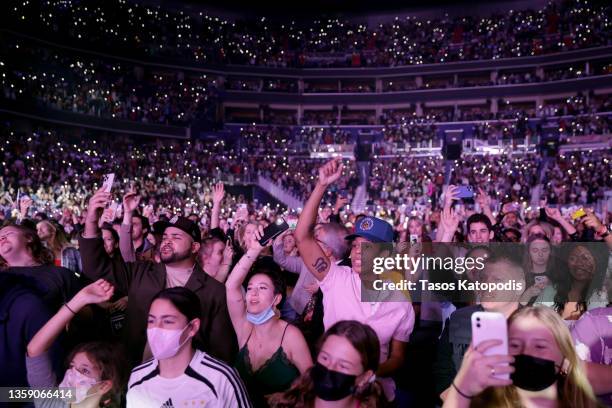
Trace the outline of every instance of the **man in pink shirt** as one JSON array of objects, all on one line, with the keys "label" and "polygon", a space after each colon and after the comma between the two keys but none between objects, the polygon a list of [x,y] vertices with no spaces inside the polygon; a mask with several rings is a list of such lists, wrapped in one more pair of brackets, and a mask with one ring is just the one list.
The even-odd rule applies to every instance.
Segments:
[{"label": "man in pink shirt", "polygon": [[[330,260],[331,251],[325,240],[315,237],[314,230],[318,208],[328,186],[338,180],[342,174],[343,166],[339,157],[327,163],[319,169],[318,181],[301,214],[294,234],[299,252],[309,270],[320,283],[320,287],[323,293],[324,322],[325,330],[340,320],[355,320],[371,326],[378,335],[381,346],[381,363],[377,373],[378,377],[389,377],[403,365],[406,345],[414,325],[415,316],[411,303],[407,301],[393,302],[361,302],[361,243],[384,243],[393,241],[393,229],[387,222],[374,217],[365,217],[356,223],[354,234],[347,236],[351,243],[350,257],[352,268],[337,265]],[[382,378],[385,393],[391,401],[394,397],[394,384],[390,378]]]}]

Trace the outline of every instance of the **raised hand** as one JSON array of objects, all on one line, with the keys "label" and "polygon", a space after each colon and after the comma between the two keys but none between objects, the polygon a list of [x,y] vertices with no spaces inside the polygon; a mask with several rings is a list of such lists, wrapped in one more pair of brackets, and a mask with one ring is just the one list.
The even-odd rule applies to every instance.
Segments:
[{"label": "raised hand", "polygon": [[[254,233],[252,238],[246,242],[247,246],[247,251],[252,252],[257,252],[257,253],[261,252],[264,248],[259,242],[259,240],[263,237],[264,233],[263,227],[260,225],[258,228]],[[269,242],[267,246],[269,246],[271,242]]]},{"label": "raised hand", "polygon": [[89,304],[96,304],[108,301],[112,296],[114,292],[114,286],[104,279],[100,279],[95,282],[81,289],[70,302],[77,308],[80,308]]},{"label": "raised hand", "polygon": [[224,264],[231,265],[234,254],[234,250],[232,245],[230,241],[228,241],[225,246],[225,248],[223,252],[222,264]]},{"label": "raised hand", "polygon": [[489,196],[483,189],[479,187],[478,189],[478,193],[476,197],[476,202],[480,205],[481,209],[490,208],[490,206],[491,200]]},{"label": "raised hand", "polygon": [[460,389],[462,393],[471,396],[477,395],[485,389],[489,387],[498,387],[512,385],[511,379],[501,379],[495,376],[495,374],[508,374],[514,372],[514,366],[508,365],[514,361],[513,356],[505,355],[496,355],[486,356],[484,353],[489,349],[497,345],[501,344],[501,340],[487,340],[475,346],[470,346],[467,351],[464,357],[459,371],[454,381],[455,386]]},{"label": "raised hand", "polygon": [[213,199],[213,204],[220,204],[225,196],[224,185],[222,182],[218,182],[220,183],[216,183],[213,187],[213,194],[212,201]]},{"label": "raised hand", "polygon": [[343,169],[342,159],[338,157],[328,162],[319,169],[319,182],[322,186],[326,187],[330,185],[336,181],[341,177]]},{"label": "raised hand", "polygon": [[104,187],[102,187],[91,197],[88,204],[86,222],[96,224],[98,220],[99,216],[99,210],[103,209],[107,205],[111,197],[111,193],[104,192]]},{"label": "raised hand", "polygon": [[137,209],[140,202],[141,198],[135,191],[132,190],[130,191],[124,195],[123,200],[123,205],[124,213],[127,214],[131,214]]},{"label": "raised hand", "polygon": [[340,195],[338,195],[335,202],[334,208],[334,212],[336,213],[346,205],[349,203],[349,199]]},{"label": "raised hand", "polygon": [[457,229],[462,218],[459,213],[450,207],[445,207],[442,211],[440,215],[440,222],[446,232],[447,231],[453,234]]},{"label": "raised hand", "polygon": [[587,214],[583,219],[584,225],[588,227],[598,232],[598,231],[602,229],[603,225],[599,218],[594,214],[592,210],[586,209]]},{"label": "raised hand", "polygon": [[453,185],[449,185],[444,195],[444,208],[450,208],[453,202],[453,201],[458,200],[459,190],[458,192],[458,187],[457,187]]},{"label": "raised hand", "polygon": [[559,209],[557,208],[549,207],[545,207],[545,212],[548,218],[552,219],[557,221],[558,220],[562,218],[562,216]]}]

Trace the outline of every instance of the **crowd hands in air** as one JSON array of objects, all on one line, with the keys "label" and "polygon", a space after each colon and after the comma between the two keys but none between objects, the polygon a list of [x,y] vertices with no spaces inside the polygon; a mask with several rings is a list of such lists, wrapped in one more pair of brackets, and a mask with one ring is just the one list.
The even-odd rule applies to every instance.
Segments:
[{"label": "crowd hands in air", "polygon": [[[596,395],[609,403],[611,368],[601,353],[588,348],[605,335],[595,330],[610,315],[608,288],[601,285],[607,272],[611,241],[606,214],[597,215],[589,207],[575,220],[553,205],[531,210],[518,201],[501,201],[497,212],[484,182],[475,186],[474,207],[461,201],[461,186],[449,185],[437,192],[436,204],[378,210],[358,214],[351,212],[347,197],[337,193],[333,208],[322,204],[333,187],[348,177],[343,160],[334,158],[319,168],[303,209],[281,210],[229,198],[223,182],[209,186],[210,212],[178,211],[153,200],[118,173],[115,185],[99,185],[84,193],[82,203],[54,212],[47,207],[33,208],[33,200],[25,195],[13,200],[0,233],[0,304],[14,319],[4,327],[12,334],[10,342],[0,348],[8,369],[0,375],[2,384],[45,387],[76,386],[77,406],[181,406],[192,401],[209,401],[210,406],[336,407],[401,405],[406,392],[395,383],[412,365],[406,358],[413,332],[423,326],[431,309],[437,311],[439,352],[432,355],[431,374],[444,407],[538,405],[584,407],[597,407]],[[417,244],[423,253],[427,242],[467,244],[485,255],[485,266],[477,279],[493,283],[502,273],[525,285],[521,297],[500,300],[476,293],[463,303],[362,300],[362,244],[391,242]],[[469,316],[476,311],[498,312],[508,319],[508,338],[472,343]],[[266,228],[281,219],[297,221],[295,227],[265,242]],[[524,243],[520,259],[493,249],[492,242]],[[509,354],[494,355],[487,351],[507,340]],[[60,402],[38,401],[43,406],[63,406]],[[559,257],[567,260],[564,269],[553,263]]]}]

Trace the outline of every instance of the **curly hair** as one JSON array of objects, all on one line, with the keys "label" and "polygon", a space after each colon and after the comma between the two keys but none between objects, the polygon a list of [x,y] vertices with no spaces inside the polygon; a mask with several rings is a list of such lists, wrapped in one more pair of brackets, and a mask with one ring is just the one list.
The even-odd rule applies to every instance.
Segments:
[{"label": "curly hair", "polygon": [[[562,243],[559,252],[567,257],[562,262],[563,267],[555,269],[557,272],[553,278],[554,285],[556,292],[554,299],[555,304],[554,307],[559,313],[563,312],[566,303],[572,301],[577,301],[577,311],[581,314],[587,310],[587,304],[591,296],[596,291],[604,287],[604,281],[606,277],[606,273],[608,258],[608,252],[605,244],[595,243],[586,243]],[[590,283],[583,288],[578,299],[570,299],[569,295],[574,281],[568,264],[568,260],[575,250],[580,247],[586,249],[593,258],[594,262],[594,266],[593,277]]]}]

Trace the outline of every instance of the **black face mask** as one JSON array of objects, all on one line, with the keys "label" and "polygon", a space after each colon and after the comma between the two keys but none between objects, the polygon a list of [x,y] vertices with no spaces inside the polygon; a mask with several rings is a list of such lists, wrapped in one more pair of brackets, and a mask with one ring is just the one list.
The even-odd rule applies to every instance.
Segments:
[{"label": "black face mask", "polygon": [[354,375],[350,375],[330,370],[324,366],[317,362],[311,370],[311,377],[313,381],[316,396],[326,401],[338,401],[354,393],[356,376]]},{"label": "black face mask", "polygon": [[522,354],[513,356],[515,360],[513,364],[515,371],[509,376],[516,387],[529,391],[540,391],[549,387],[558,379],[558,375],[554,361],[531,356],[529,355]]}]

